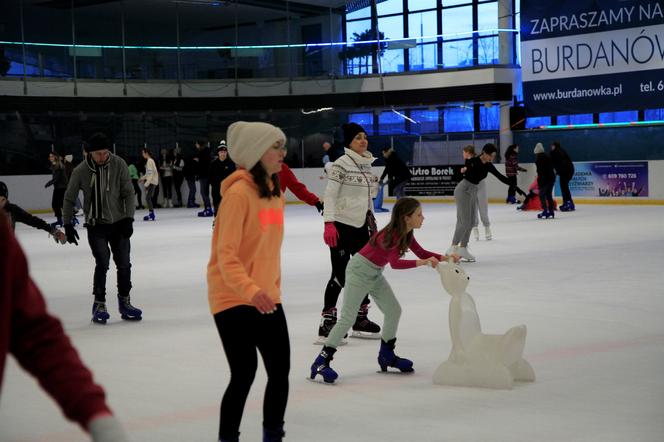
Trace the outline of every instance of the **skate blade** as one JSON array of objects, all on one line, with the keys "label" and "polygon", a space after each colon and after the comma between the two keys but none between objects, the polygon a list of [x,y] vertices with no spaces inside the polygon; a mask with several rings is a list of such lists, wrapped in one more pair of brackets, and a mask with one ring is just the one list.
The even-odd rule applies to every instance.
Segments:
[{"label": "skate blade", "polygon": [[[325,344],[327,337],[323,337],[319,336],[313,343],[313,345],[325,345]],[[348,344],[348,341],[345,337],[339,344],[339,346],[342,346]]]},{"label": "skate blade", "polygon": [[414,373],[415,371],[414,369],[410,371],[401,371],[397,369],[394,370],[396,371],[391,371],[389,370],[385,371],[379,370],[375,373],[381,374],[388,375],[409,375]]},{"label": "skate blade", "polygon": [[124,315],[123,316],[122,314],[121,319],[128,321],[140,321],[142,320],[142,316],[135,317]]},{"label": "skate blade", "polygon": [[381,338],[381,337],[380,333],[373,333],[358,331],[353,331],[352,330],[351,337],[356,338],[372,340],[376,340]]},{"label": "skate blade", "polygon": [[306,376],[305,380],[306,379],[311,382],[314,383],[328,386],[332,386],[336,385],[336,380],[332,382],[325,382],[323,378],[318,376],[317,376],[313,379],[312,380],[310,376]]}]

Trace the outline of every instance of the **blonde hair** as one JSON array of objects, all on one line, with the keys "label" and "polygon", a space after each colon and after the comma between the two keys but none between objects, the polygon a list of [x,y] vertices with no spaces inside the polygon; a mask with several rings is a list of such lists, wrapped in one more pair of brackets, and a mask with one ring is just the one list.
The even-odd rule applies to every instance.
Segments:
[{"label": "blonde hair", "polygon": [[468,145],[463,148],[463,151],[472,155],[476,155],[475,150],[473,145]]}]

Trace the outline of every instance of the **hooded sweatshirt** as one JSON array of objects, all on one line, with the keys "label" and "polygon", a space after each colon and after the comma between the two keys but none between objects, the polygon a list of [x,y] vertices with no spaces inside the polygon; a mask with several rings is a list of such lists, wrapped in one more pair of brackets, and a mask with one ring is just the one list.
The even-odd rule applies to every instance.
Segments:
[{"label": "hooded sweatshirt", "polygon": [[207,268],[208,298],[212,315],[240,305],[251,305],[251,299],[260,290],[265,291],[275,304],[280,303],[280,250],[283,237],[283,219],[284,200],[283,195],[266,199],[259,196],[258,189],[250,173],[244,169],[239,169],[222,182],[221,189],[223,197],[213,233],[211,255]]}]

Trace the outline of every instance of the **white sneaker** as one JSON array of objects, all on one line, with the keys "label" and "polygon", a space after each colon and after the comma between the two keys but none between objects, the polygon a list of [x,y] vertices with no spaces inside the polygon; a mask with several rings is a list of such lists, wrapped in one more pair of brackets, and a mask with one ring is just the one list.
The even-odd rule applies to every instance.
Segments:
[{"label": "white sneaker", "polygon": [[485,237],[487,241],[488,241],[492,239],[492,233],[490,227],[491,226],[485,226]]},{"label": "white sneaker", "polygon": [[455,253],[460,256],[460,258],[468,262],[475,262],[475,257],[469,252],[467,247],[458,247]]},{"label": "white sneaker", "polygon": [[478,227],[474,227],[473,226],[472,233],[476,241],[479,241],[479,231]]}]

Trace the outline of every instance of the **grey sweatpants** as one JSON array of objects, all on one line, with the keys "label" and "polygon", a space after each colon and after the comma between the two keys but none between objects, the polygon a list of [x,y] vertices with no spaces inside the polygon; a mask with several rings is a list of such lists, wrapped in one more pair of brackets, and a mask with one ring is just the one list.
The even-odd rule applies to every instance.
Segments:
[{"label": "grey sweatpants", "polygon": [[457,220],[454,234],[452,242],[453,245],[459,245],[463,247],[467,247],[473,226],[476,222],[477,214],[477,198],[478,186],[464,179],[455,188],[454,193],[457,215]]},{"label": "grey sweatpants", "polygon": [[383,268],[374,264],[358,253],[351,258],[346,270],[346,280],[344,289],[343,304],[339,318],[325,342],[325,346],[337,348],[343,338],[354,324],[360,306],[366,294],[369,293],[378,307],[384,315],[384,323],[382,329],[382,339],[386,342],[396,337],[396,333],[401,313],[401,308],[389,284],[382,274]]},{"label": "grey sweatpants", "polygon": [[[477,206],[479,214],[482,224],[486,227],[490,226],[490,221],[488,213],[488,195],[486,183],[486,180],[482,180],[478,185],[477,198]],[[479,223],[476,215],[474,222],[473,227],[477,227]]]}]

